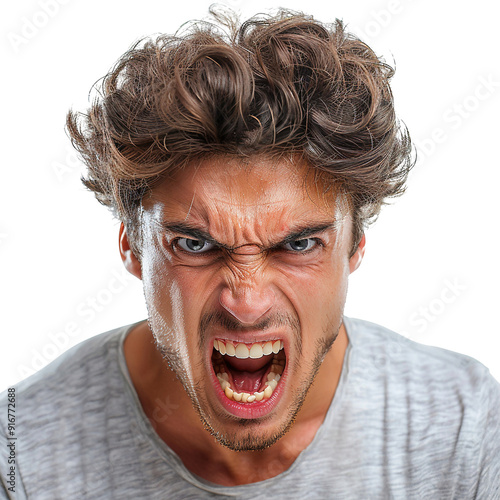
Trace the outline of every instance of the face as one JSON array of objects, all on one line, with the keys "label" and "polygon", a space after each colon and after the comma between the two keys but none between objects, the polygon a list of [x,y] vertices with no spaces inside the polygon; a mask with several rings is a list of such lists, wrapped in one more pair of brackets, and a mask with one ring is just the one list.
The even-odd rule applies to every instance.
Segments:
[{"label": "face", "polygon": [[294,421],[317,371],[338,334],[347,290],[347,280],[358,256],[348,258],[351,244],[351,222],[346,203],[323,185],[305,165],[260,159],[244,164],[235,160],[209,159],[175,174],[174,178],[157,187],[143,203],[143,239],[141,271],[150,324],[160,351],[183,385],[206,428],[223,444],[234,450],[261,449],[272,444],[284,434]]}]

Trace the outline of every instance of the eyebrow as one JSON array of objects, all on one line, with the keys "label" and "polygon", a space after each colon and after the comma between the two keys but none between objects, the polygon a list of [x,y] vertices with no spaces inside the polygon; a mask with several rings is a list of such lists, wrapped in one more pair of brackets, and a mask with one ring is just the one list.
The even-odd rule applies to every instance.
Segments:
[{"label": "eyebrow", "polygon": [[323,223],[313,226],[306,226],[300,227],[295,230],[274,246],[280,246],[284,244],[306,238],[312,235],[317,233],[321,233],[329,229],[333,229],[335,226],[335,222],[329,222],[327,223]]},{"label": "eyebrow", "polygon": [[207,232],[202,229],[187,223],[181,222],[173,223],[163,222],[161,224],[162,228],[170,232],[175,233],[179,233],[188,236],[192,237],[194,239],[202,239],[219,246],[226,248],[226,246],[217,241]]},{"label": "eyebrow", "polygon": [[[214,239],[209,233],[198,227],[184,222],[167,222],[165,221],[161,223],[162,228],[173,233],[178,233],[196,239],[202,239],[230,251],[232,248]],[[313,226],[305,225],[297,227],[284,238],[270,247],[275,248],[291,242],[306,238],[314,234],[321,233],[330,229],[334,229],[336,222],[334,221],[330,221],[326,222],[322,222]]]}]

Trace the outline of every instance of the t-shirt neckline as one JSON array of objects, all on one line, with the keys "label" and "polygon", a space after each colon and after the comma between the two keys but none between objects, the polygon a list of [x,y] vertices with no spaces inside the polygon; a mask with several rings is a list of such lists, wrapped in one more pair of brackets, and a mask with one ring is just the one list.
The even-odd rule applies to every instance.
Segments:
[{"label": "t-shirt neckline", "polygon": [[202,490],[220,494],[229,491],[233,494],[242,493],[252,488],[265,486],[278,482],[293,472],[306,459],[308,455],[314,452],[325,430],[329,425],[335,414],[335,408],[341,404],[348,380],[350,361],[353,343],[350,319],[344,316],[343,321],[348,339],[348,343],[344,356],[341,373],[336,391],[323,421],[310,444],[301,452],[289,468],[274,477],[258,482],[235,486],[226,486],[211,482],[189,471],[177,454],[164,442],[156,432],[143,409],[129,372],[124,353],[124,341],[133,328],[147,320],[142,320],[125,327],[119,336],[117,353],[119,366],[126,386],[129,402],[132,406],[139,427],[161,459],[165,461],[185,480],[192,485]]}]

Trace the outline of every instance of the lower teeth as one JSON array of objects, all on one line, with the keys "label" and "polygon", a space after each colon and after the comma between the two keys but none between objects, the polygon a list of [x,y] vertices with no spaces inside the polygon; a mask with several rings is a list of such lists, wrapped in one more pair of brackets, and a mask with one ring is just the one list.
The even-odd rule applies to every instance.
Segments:
[{"label": "lower teeth", "polygon": [[251,403],[270,398],[280,379],[284,368],[285,360],[280,361],[273,361],[272,370],[268,373],[264,391],[256,392],[252,394],[244,392],[242,393],[237,392],[232,389],[229,382],[229,377],[222,365],[216,368],[216,375],[227,398],[238,402],[247,403]]}]

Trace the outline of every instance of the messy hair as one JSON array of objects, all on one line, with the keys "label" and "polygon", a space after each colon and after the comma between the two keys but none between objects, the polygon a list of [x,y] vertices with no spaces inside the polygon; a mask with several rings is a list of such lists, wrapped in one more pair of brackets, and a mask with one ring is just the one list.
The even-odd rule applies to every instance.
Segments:
[{"label": "messy hair", "polygon": [[142,198],[174,171],[200,159],[217,156],[246,159],[256,155],[274,158],[297,156],[314,168],[328,173],[328,178],[348,196],[353,222],[353,254],[366,227],[375,220],[387,198],[403,194],[408,173],[413,165],[411,142],[407,131],[396,118],[389,81],[395,71],[365,44],[346,30],[341,20],[326,25],[304,14],[281,9],[273,15],[260,15],[240,24],[232,14],[212,11],[212,21],[192,22],[179,33],[143,39],[130,48],[102,80],[95,99],[86,114],[69,111],[67,118],[67,127],[73,143],[88,168],[87,176],[82,178],[84,185],[126,225],[135,254],[141,256],[139,216]]}]

